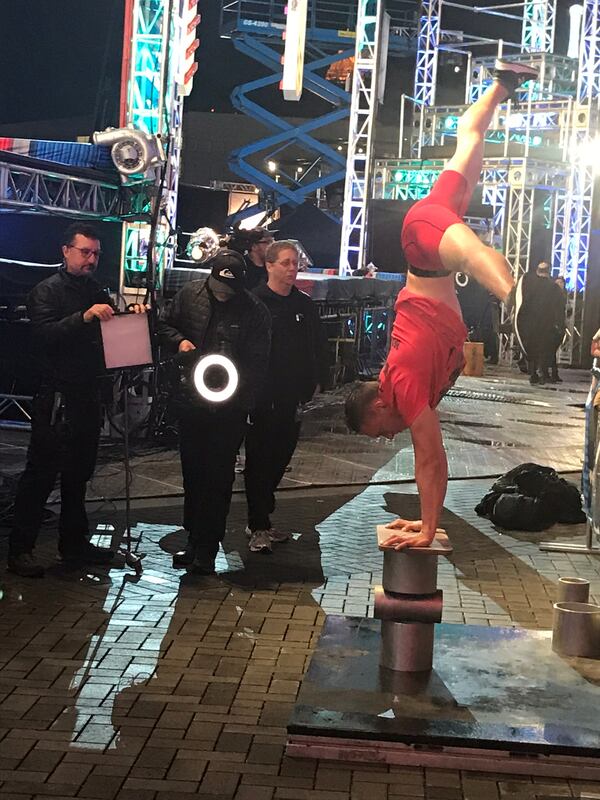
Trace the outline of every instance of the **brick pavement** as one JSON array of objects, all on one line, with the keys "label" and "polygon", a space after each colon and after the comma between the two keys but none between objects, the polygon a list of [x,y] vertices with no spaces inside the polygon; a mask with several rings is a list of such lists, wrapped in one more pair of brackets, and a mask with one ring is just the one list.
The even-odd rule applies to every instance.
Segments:
[{"label": "brick pavement", "polygon": [[[179,504],[156,503],[134,509],[137,547],[147,552],[140,580],[121,568],[87,573],[66,572],[56,564],[43,581],[27,581],[3,574],[0,625],[0,798],[74,798],[159,800],[197,796],[211,800],[495,800],[572,797],[600,798],[600,783],[327,762],[285,758],[285,726],[326,613],[371,614],[373,584],[380,582],[381,558],[375,547],[374,524],[399,513],[411,515],[416,503],[414,484],[286,493],[279,499],[278,524],[294,533],[293,540],[278,546],[272,557],[249,553],[244,542],[244,505],[236,498],[217,578],[199,578],[171,570],[169,554],[181,545]],[[600,599],[600,567],[597,557],[539,552],[539,534],[500,533],[471,511],[490,481],[454,481],[450,485],[443,519],[456,550],[451,561],[440,564],[440,584],[445,591],[444,620],[449,622],[549,628],[556,578],[569,572],[591,578],[594,598]],[[100,537],[119,536],[124,522],[120,509],[105,507],[93,515]],[[55,538],[50,530],[42,535],[40,551],[49,563],[55,554]],[[547,532],[556,539],[583,535],[578,527]]]}]

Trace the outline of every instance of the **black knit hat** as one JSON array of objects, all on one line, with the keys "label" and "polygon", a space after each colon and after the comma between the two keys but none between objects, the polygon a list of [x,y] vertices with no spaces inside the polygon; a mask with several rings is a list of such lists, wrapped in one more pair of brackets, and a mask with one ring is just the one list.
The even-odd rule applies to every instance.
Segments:
[{"label": "black knit hat", "polygon": [[244,275],[245,277],[245,262],[243,256],[237,252],[227,249],[221,249],[218,254],[206,264],[210,266],[212,277],[239,292],[244,290],[245,286]]}]

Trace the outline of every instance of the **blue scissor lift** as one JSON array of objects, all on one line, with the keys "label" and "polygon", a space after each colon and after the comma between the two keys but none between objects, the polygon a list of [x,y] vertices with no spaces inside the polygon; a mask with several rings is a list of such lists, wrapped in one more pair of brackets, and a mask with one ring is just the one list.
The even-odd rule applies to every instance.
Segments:
[{"label": "blue scissor lift", "polygon": [[[232,94],[232,102],[238,110],[262,123],[272,133],[262,139],[231,152],[229,165],[231,170],[260,189],[260,202],[238,213],[231,221],[237,221],[267,207],[276,208],[285,204],[295,208],[323,188],[343,180],[346,172],[346,154],[322,140],[327,126],[349,117],[351,95],[345,89],[324,77],[324,72],[334,63],[354,56],[357,4],[343,0],[309,0],[303,80],[304,89],[331,104],[332,110],[316,118],[308,118],[297,126],[264,108],[248,96],[265,87],[278,87],[282,77],[283,32],[286,24],[286,0],[223,0],[221,10],[221,36],[232,39],[235,49],[264,65],[271,74],[237,87]],[[408,55],[416,50],[416,6],[408,0],[389,0],[385,8],[391,16],[389,50],[396,55]],[[268,161],[281,161],[286,150],[291,163],[297,163],[300,157],[307,165],[301,173],[289,174],[280,166],[276,175],[268,170]],[[295,107],[290,103],[290,117]]]}]

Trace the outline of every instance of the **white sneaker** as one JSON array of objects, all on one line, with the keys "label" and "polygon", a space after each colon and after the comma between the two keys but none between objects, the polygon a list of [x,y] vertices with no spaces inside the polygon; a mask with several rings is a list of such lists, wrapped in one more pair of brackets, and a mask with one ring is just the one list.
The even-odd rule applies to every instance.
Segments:
[{"label": "white sneaker", "polygon": [[[279,531],[274,528],[270,528],[265,530],[269,537],[270,541],[278,543],[288,541],[290,537],[288,533]],[[245,529],[246,536],[250,538],[252,535],[252,531],[247,525]]]},{"label": "white sneaker", "polygon": [[250,532],[248,547],[251,552],[256,552],[268,554],[272,552],[271,540],[268,531],[259,529],[253,532]]}]

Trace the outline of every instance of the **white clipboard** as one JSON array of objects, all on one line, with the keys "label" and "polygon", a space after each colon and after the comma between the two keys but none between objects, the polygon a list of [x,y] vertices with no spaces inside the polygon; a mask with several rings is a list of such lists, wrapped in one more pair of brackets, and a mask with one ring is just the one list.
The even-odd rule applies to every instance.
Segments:
[{"label": "white clipboard", "polygon": [[125,313],[115,315],[108,320],[100,322],[103,350],[106,369],[114,369],[153,364],[148,314]]}]

